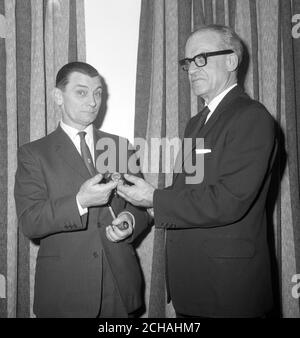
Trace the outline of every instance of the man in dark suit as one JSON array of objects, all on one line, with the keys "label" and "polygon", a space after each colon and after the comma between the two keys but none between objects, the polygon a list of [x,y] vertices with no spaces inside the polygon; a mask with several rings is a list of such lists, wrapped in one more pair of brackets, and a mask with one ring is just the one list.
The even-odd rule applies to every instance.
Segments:
[{"label": "man in dark suit", "polygon": [[[166,254],[168,290],[178,317],[192,316],[207,317],[262,317],[272,308],[272,293],[269,252],[267,243],[266,200],[276,145],[273,119],[263,105],[251,99],[237,84],[237,70],[242,58],[242,44],[240,38],[228,27],[213,25],[201,27],[190,36],[186,44],[186,59],[179,61],[188,74],[192,90],[205,101],[205,109],[187,123],[184,139],[192,138],[193,144],[190,150],[184,152],[182,172],[174,174],[172,186],[165,189],[156,189],[143,180],[125,175],[126,179],[135,184],[131,187],[119,184],[118,189],[119,195],[125,198],[133,204],[153,208],[155,226],[167,229]],[[188,171],[192,158],[197,171],[202,170],[201,163],[198,157],[204,161],[204,179],[197,182],[196,176],[201,177],[199,173],[193,177]],[[194,141],[204,139],[204,147],[200,148],[201,142]]]},{"label": "man in dark suit", "polygon": [[147,227],[147,214],[143,209],[134,207],[113,193],[118,181],[103,182],[103,174],[98,174],[95,168],[105,171],[98,160],[105,149],[98,144],[105,140],[111,141],[114,146],[107,151],[115,160],[114,171],[119,172],[119,142],[127,142],[117,136],[105,133],[95,128],[92,124],[97,116],[101,102],[102,82],[98,71],[87,63],[73,62],[62,67],[56,76],[56,87],[54,93],[55,102],[60,108],[62,115],[60,124],[54,132],[36,141],[26,144],[19,149],[15,186],[15,196],[19,225],[26,236],[31,239],[40,239],[40,246],[37,258],[35,281],[34,312],[37,317],[127,317],[141,306],[142,302],[141,286],[142,276],[132,244],[133,240]]}]

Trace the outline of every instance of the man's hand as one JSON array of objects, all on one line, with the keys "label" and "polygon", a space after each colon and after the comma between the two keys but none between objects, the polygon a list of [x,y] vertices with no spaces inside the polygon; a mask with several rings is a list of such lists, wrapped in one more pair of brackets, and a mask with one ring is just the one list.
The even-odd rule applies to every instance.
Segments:
[{"label": "man's hand", "polygon": [[131,175],[125,174],[124,176],[127,181],[134,184],[131,186],[119,182],[117,188],[117,193],[126,200],[136,206],[140,206],[149,208],[153,206],[153,195],[155,188],[151,184],[147,183],[144,179]]},{"label": "man's hand", "polygon": [[111,181],[106,184],[99,184],[103,178],[103,174],[98,174],[93,177],[89,179],[82,184],[78,193],[77,194],[77,199],[80,204],[82,208],[88,208],[86,207],[105,205],[108,201],[112,190],[117,187],[117,182]]},{"label": "man's hand", "polygon": [[[123,213],[122,213],[116,218],[112,221],[112,225],[107,226],[106,229],[106,236],[109,240],[113,242],[117,242],[121,241],[130,236],[133,232],[133,221],[131,216],[125,212]],[[128,227],[124,229],[122,227],[125,221],[128,225]]]}]

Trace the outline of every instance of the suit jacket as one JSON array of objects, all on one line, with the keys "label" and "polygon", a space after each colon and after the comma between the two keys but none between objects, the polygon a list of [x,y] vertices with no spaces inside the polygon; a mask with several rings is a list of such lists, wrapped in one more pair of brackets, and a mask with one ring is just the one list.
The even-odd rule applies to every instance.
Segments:
[{"label": "suit jacket", "polygon": [[[208,121],[198,134],[196,138],[204,138],[204,148],[212,151],[204,155],[204,177],[202,182],[197,184],[186,184],[187,173],[183,172],[174,176],[173,185],[163,190],[156,190],[154,194],[154,210],[156,227],[167,228],[167,261],[168,285],[175,310],[180,313],[208,317],[246,317],[259,316],[272,307],[272,294],[269,253],[266,235],[266,198],[270,180],[271,169],[276,147],[274,121],[262,104],[249,98],[240,87],[234,87],[222,100]],[[186,128],[187,134],[197,120],[197,116],[191,119]],[[187,157],[195,156],[195,146]]]},{"label": "suit jacket", "polygon": [[[99,311],[101,291],[101,270],[103,254],[107,261],[119,293],[128,313],[133,311],[140,307],[142,301],[141,288],[141,273],[133,247],[132,242],[145,228],[147,224],[147,215],[143,210],[133,207],[117,196],[113,198],[112,204],[116,214],[125,209],[131,212],[135,217],[136,224],[134,232],[130,239],[116,243],[110,242],[105,235],[105,229],[107,225],[111,224],[112,218],[107,207],[91,207],[86,215],[80,217],[76,201],[76,195],[82,183],[91,177],[80,155],[72,142],[59,126],[54,132],[43,138],[20,147],[18,154],[18,168],[16,173],[15,196],[19,225],[26,236],[31,239],[40,238],[40,244],[36,265],[34,307],[34,312],[40,316],[73,317],[96,317]],[[100,138],[106,137],[115,141],[117,152],[117,159],[119,152],[118,147],[119,137],[94,129],[94,139],[95,145]],[[95,161],[100,153],[97,149],[95,153]],[[119,164],[117,160],[117,170]]]}]

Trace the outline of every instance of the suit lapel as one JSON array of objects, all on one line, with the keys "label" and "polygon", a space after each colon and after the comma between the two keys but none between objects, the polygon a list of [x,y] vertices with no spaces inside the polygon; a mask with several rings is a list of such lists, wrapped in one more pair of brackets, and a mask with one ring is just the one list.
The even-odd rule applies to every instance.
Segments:
[{"label": "suit lapel", "polygon": [[75,146],[66,133],[62,129],[59,125],[56,131],[55,144],[54,146],[57,153],[61,160],[65,162],[69,167],[79,175],[86,180],[91,177],[82,159]]},{"label": "suit lapel", "polygon": [[[216,123],[222,114],[227,108],[230,103],[239,96],[243,94],[244,92],[242,88],[238,86],[236,86],[228,93],[225,96],[219,104],[205,125],[202,127],[197,136],[197,138],[205,138],[205,137],[211,129]],[[196,148],[196,142],[195,142],[190,151],[188,151],[185,155],[184,153],[184,157],[182,161],[182,169],[184,166],[184,164],[187,158],[191,155],[192,151]],[[179,173],[180,172],[178,172],[174,174],[173,181],[173,185]]]},{"label": "suit lapel", "polygon": [[213,127],[222,114],[227,108],[230,103],[239,96],[243,94],[244,93],[242,89],[238,86],[236,86],[228,93],[225,96],[219,104],[206,124],[204,125],[199,134],[198,137],[204,138],[212,127]]},{"label": "suit lapel", "polygon": [[[75,173],[81,177],[84,181],[91,178],[91,176],[75,146],[66,133],[62,129],[59,125],[55,132],[55,138],[54,148],[59,158]],[[90,208],[90,214],[89,219],[92,224],[98,219],[99,215],[101,215],[101,217],[108,225],[111,221],[112,217],[107,207],[103,206],[102,207]],[[94,127],[94,141],[95,161],[99,155],[102,151],[96,150],[96,145],[97,141],[102,137],[102,133]],[[118,214],[119,210],[117,202],[115,197],[111,200],[111,204],[116,214]]]}]

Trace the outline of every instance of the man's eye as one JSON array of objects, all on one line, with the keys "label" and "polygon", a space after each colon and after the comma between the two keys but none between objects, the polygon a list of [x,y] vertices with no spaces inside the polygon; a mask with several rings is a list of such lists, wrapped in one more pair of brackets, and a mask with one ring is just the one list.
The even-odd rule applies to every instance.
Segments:
[{"label": "man's eye", "polygon": [[78,95],[82,97],[86,96],[86,91],[82,90],[78,90],[77,93]]},{"label": "man's eye", "polygon": [[199,56],[197,56],[195,60],[196,62],[203,63],[205,60],[203,56],[201,55]]}]

